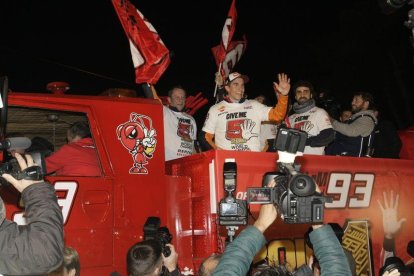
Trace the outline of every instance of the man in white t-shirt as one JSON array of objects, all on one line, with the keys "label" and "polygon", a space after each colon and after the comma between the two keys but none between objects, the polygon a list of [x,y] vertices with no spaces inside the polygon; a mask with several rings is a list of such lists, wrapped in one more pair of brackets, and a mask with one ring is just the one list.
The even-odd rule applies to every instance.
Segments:
[{"label": "man in white t-shirt", "polygon": [[165,157],[167,161],[190,155],[194,153],[194,142],[197,136],[197,128],[196,123],[193,117],[185,112],[186,92],[182,87],[177,86],[168,91],[168,98],[169,107],[163,106],[164,121],[165,149]]},{"label": "man in white t-shirt", "polygon": [[280,94],[278,104],[273,108],[264,105],[254,100],[246,100],[244,96],[245,84],[249,80],[247,76],[235,72],[230,74],[225,83],[225,89],[227,94],[222,101],[214,105],[210,108],[200,136],[201,141],[204,145],[208,145],[214,149],[218,149],[244,151],[261,151],[259,135],[261,122],[269,120],[274,121],[282,121],[286,114],[290,84],[290,79],[284,74],[278,74],[279,83],[274,82],[274,89]]},{"label": "man in white t-shirt", "polygon": [[[261,151],[268,151],[269,147],[271,148],[273,146],[274,140],[276,137],[278,129],[278,125],[276,122],[272,121],[262,121],[261,124],[260,133],[259,138],[260,136],[260,147]],[[268,106],[267,102],[267,98],[263,95],[260,95],[255,98],[256,102],[257,101],[267,106]],[[270,141],[271,143],[268,142]]]},{"label": "man in white t-shirt", "polygon": [[[185,112],[186,96],[186,91],[180,86],[176,86],[168,91],[168,106],[163,106],[164,129],[165,159],[167,161],[179,158],[193,154],[195,152],[194,143],[197,137],[197,126],[193,117]],[[162,104],[162,102],[157,93],[154,86],[150,84],[144,84],[142,87],[146,95],[159,100]]]},{"label": "man in white t-shirt", "polygon": [[294,91],[296,101],[293,106],[294,114],[285,119],[287,127],[298,129],[307,132],[308,136],[304,153],[306,154],[323,155],[326,146],[334,140],[334,131],[331,124],[329,116],[325,110],[316,106],[313,98],[314,90],[312,84],[307,81],[298,81],[294,86],[292,90]]}]

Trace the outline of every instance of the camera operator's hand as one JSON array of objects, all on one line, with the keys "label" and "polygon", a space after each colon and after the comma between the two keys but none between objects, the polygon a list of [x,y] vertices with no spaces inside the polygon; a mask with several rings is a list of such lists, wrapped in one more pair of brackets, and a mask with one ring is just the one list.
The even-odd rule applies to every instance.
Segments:
[{"label": "camera operator's hand", "polygon": [[170,249],[171,250],[171,254],[167,257],[165,257],[162,253],[163,263],[164,265],[168,270],[170,272],[174,271],[177,267],[178,259],[178,255],[176,251],[174,246],[171,244],[166,244]]},{"label": "camera operator's hand", "polygon": [[[322,227],[324,225],[322,224],[315,224],[313,225],[312,226],[313,230],[315,230]],[[315,191],[321,194],[322,194],[322,193],[317,183],[315,183],[316,185]]]},{"label": "camera operator's hand", "polygon": [[[254,225],[257,229],[263,233],[276,219],[277,217],[277,212],[276,208],[274,204],[264,204],[266,205],[262,205],[260,211],[258,219],[255,221]],[[273,179],[271,182],[267,184],[267,187],[271,187],[271,188],[275,187],[276,183]]]},{"label": "camera operator's hand", "polygon": [[284,95],[288,95],[288,94],[290,90],[290,79],[286,74],[282,73],[283,74],[278,74],[278,79],[279,83],[275,82],[273,82],[273,87],[275,92]]},{"label": "camera operator's hand", "polygon": [[395,269],[390,272],[386,271],[386,272],[381,275],[383,276],[397,276],[401,275],[399,271],[397,270],[399,269]]},{"label": "camera operator's hand", "polygon": [[402,225],[406,220],[405,218],[398,220],[398,215],[399,195],[397,194],[395,198],[395,203],[394,200],[394,194],[391,190],[390,200],[388,203],[386,192],[383,193],[384,199],[384,207],[379,200],[377,200],[383,216],[383,222],[384,234],[386,238],[390,239],[394,238],[395,234],[401,229]]},{"label": "camera operator's hand", "polygon": [[[21,192],[27,187],[33,184],[43,182],[42,180],[36,180],[38,181],[32,180],[24,180],[26,179],[18,180],[14,178],[14,177],[9,174],[3,174],[2,177],[8,181],[10,183],[20,192]],[[29,167],[34,166],[36,165],[30,155],[25,155],[26,160],[18,153],[16,153],[15,156],[19,164],[21,170],[23,170]]]}]

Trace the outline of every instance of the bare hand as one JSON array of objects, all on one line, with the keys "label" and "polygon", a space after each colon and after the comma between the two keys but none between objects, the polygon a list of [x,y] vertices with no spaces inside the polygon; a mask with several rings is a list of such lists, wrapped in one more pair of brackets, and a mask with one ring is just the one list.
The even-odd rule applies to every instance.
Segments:
[{"label": "bare hand", "polygon": [[395,203],[394,205],[393,191],[391,191],[391,193],[390,202],[388,203],[386,192],[383,193],[384,199],[384,203],[385,209],[379,200],[377,200],[378,203],[380,207],[383,217],[383,221],[384,235],[388,238],[393,238],[396,233],[400,230],[402,225],[406,220],[407,219],[403,218],[399,220],[396,218],[398,217],[397,213],[399,202],[399,195],[397,194],[395,199]]},{"label": "bare hand", "polygon": [[[312,229],[315,230],[322,227],[324,225],[322,224],[314,224],[313,226],[312,224]],[[322,193],[319,186],[315,183],[316,185],[315,191],[321,194],[322,194]]]},{"label": "bare hand", "polygon": [[[8,181],[10,183],[21,193],[24,189],[33,184],[43,182],[38,180],[37,181],[33,180],[24,180],[26,179],[18,180],[14,178],[14,177],[9,174],[3,174],[2,177]],[[21,170],[23,170],[27,168],[32,166],[36,166],[36,165],[33,160],[33,158],[29,155],[25,155],[26,161],[19,153],[15,153],[15,157],[17,160]]]},{"label": "bare hand", "polygon": [[[272,204],[264,204],[266,205],[262,205],[260,211],[259,216],[254,225],[257,229],[263,233],[276,219],[277,217],[277,212],[276,207]],[[273,180],[266,186],[273,188],[276,184],[274,180]]]},{"label": "bare hand", "polygon": [[215,75],[215,83],[219,86],[223,86],[224,82],[223,78],[220,72],[216,72]]},{"label": "bare hand", "polygon": [[279,83],[275,82],[273,84],[274,91],[277,93],[281,93],[283,95],[288,95],[291,86],[290,83],[290,79],[286,74],[282,73],[280,74],[278,74],[278,79]]},{"label": "bare hand", "polygon": [[176,251],[174,246],[171,244],[166,244],[170,249],[171,250],[171,254],[167,257],[165,257],[162,253],[163,263],[164,265],[168,270],[170,272],[174,271],[176,269],[178,261],[178,255]]},{"label": "bare hand", "polygon": [[399,271],[397,270],[399,269],[394,269],[390,272],[387,271],[381,275],[385,276],[397,276],[401,275]]}]

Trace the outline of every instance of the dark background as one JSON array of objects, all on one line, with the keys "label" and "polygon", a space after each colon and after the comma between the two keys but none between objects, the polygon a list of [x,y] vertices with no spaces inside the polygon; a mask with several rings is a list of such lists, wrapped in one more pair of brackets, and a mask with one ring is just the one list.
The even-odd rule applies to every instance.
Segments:
[{"label": "dark background", "polygon": [[[414,68],[413,63],[414,50],[410,40],[411,30],[403,25],[411,6],[407,4],[390,14],[385,14],[376,0],[343,1],[339,0],[301,1],[237,0],[238,18],[235,39],[239,39],[245,33],[249,42],[247,50],[235,69],[249,76],[251,80],[245,89],[250,98],[260,94],[267,94],[274,100],[272,84],[279,72],[287,72],[293,81],[306,79],[312,82],[317,89],[328,89],[333,96],[344,105],[349,105],[354,91],[365,90],[373,94],[383,117],[389,118],[401,129],[414,124],[413,103]],[[70,94],[98,94],[108,88],[129,88],[142,92],[134,82],[135,77],[127,39],[110,0],[41,0],[2,0],[0,4],[0,75],[8,75],[10,88],[14,91],[46,92],[46,83],[53,81],[68,81],[71,86]],[[132,0],[133,4],[143,13],[154,26],[173,55],[171,64],[156,86],[159,94],[164,95],[172,85],[181,84],[191,94],[201,91],[213,102],[215,64],[210,48],[219,44],[221,33],[231,0],[189,1]],[[197,113],[195,117],[200,124],[204,119],[207,106]]]}]

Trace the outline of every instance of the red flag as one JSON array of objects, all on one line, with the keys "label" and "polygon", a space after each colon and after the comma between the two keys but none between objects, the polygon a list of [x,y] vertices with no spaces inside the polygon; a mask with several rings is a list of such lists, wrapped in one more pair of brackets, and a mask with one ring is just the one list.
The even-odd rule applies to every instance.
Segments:
[{"label": "red flag", "polygon": [[[225,78],[227,78],[230,73],[231,72],[232,72],[235,65],[241,58],[247,47],[247,40],[244,36],[243,39],[245,40],[239,41],[231,41],[224,56],[221,60],[218,60],[218,55],[220,55],[222,50],[221,45],[212,48],[213,55],[215,56],[216,63],[220,70],[221,75]],[[221,63],[221,67],[220,69],[220,65]]]},{"label": "red flag", "polygon": [[237,16],[237,12],[235,4],[235,0],[233,0],[228,13],[222,32],[222,36],[221,43],[217,46],[213,48],[212,47],[213,54],[216,60],[216,63],[219,64],[224,60],[229,43],[230,43],[234,33],[236,25]]},{"label": "red flag", "polygon": [[212,48],[212,51],[217,65],[220,69],[222,76],[227,77],[232,70],[236,63],[239,61],[247,46],[247,41],[244,36],[242,41],[232,41],[233,36],[236,27],[237,13],[235,2],[235,0],[233,0],[226,20],[222,32],[222,40],[220,44]]},{"label": "red flag", "polygon": [[233,0],[226,20],[222,31],[222,43],[225,50],[227,50],[227,48],[230,42],[231,41],[235,30],[237,17],[237,12],[235,4],[235,0]]},{"label": "red flag", "polygon": [[145,83],[156,84],[160,77],[164,73],[170,62],[169,52],[151,23],[146,20],[141,12],[137,9],[127,0],[112,0],[112,2],[127,36],[129,40],[132,58],[135,70],[136,78],[136,83]]}]

